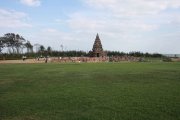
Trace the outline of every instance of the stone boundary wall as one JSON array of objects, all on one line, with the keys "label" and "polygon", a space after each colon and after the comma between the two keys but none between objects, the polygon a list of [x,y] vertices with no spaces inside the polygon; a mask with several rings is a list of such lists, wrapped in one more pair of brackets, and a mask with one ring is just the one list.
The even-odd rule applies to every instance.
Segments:
[{"label": "stone boundary wall", "polygon": [[109,62],[109,57],[58,57],[60,58],[56,57],[52,57],[50,58],[51,60],[49,61],[54,62],[79,62],[77,63],[84,62]]},{"label": "stone boundary wall", "polygon": [[[127,57],[123,56],[125,57],[65,57],[61,58],[60,56],[60,58],[56,57],[51,57],[47,58],[47,61],[48,63],[59,62],[63,63],[68,62],[66,63],[70,62],[74,62],[79,63],[84,62],[89,63],[87,62],[91,63],[104,62],[114,62],[129,61],[135,62],[136,61],[140,61],[140,58],[134,57],[129,57],[125,56]],[[0,60],[0,64],[18,63],[46,63],[46,58],[36,58],[34,59],[17,60]]]},{"label": "stone boundary wall", "polygon": [[116,62],[127,61],[131,61],[133,62],[138,61],[141,59],[137,57],[125,56],[121,57],[117,56],[119,57],[52,57],[48,59],[48,61],[55,62],[78,62],[76,63],[85,62],[93,62],[91,63],[96,62]]},{"label": "stone boundary wall", "polygon": [[112,56],[114,57],[110,57],[109,60],[111,62],[116,62],[127,61],[134,62],[141,61],[141,58],[140,57],[126,56]]},{"label": "stone boundary wall", "polygon": [[172,58],[170,59],[174,62],[180,62],[180,58]]}]

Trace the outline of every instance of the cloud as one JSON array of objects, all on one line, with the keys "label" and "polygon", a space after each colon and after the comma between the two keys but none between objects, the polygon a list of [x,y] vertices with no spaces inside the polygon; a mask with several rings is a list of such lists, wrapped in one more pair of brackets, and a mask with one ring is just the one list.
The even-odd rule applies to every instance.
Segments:
[{"label": "cloud", "polygon": [[28,6],[35,6],[36,7],[41,5],[41,1],[39,0],[20,0],[21,3]]},{"label": "cloud", "polygon": [[178,22],[172,19],[177,19],[169,16],[170,13],[162,12],[168,9],[175,9],[180,7],[180,1],[178,0],[150,0],[152,1],[146,0],[125,0],[127,1],[121,0],[87,0],[85,1],[81,1],[90,7],[90,9],[86,15],[86,12],[81,11],[71,14],[68,19],[67,22],[72,29],[80,31],[93,31],[114,32],[118,33],[122,32],[143,31],[147,31],[147,32],[156,30],[160,28],[162,24],[168,24],[168,22]]},{"label": "cloud", "polygon": [[[79,34],[79,39],[82,43],[85,39],[88,41],[88,45],[86,45],[86,49],[91,44],[88,40],[92,41],[94,40],[93,36],[99,31],[101,37],[104,48],[110,50],[134,51],[157,52],[168,53],[175,52],[180,52],[177,45],[172,43],[172,42],[180,43],[178,39],[178,34],[173,34],[166,39],[167,30],[170,33],[174,33],[175,31],[180,30],[178,26],[179,22],[179,14],[176,14],[180,7],[180,1],[178,0],[125,0],[127,1],[121,0],[87,0],[82,2],[89,7],[83,11],[77,11],[71,14],[66,22],[70,29],[75,32]],[[83,36],[88,36],[83,40]],[[80,46],[81,49],[84,46]],[[167,49],[167,44],[169,46]]]},{"label": "cloud", "polygon": [[131,16],[144,15],[148,15],[157,14],[164,10],[168,9],[169,8],[179,8],[180,6],[180,1],[178,0],[125,0],[127,1],[121,0],[86,0],[86,2],[85,3],[90,6],[99,9],[109,10],[111,11],[117,16]]},{"label": "cloud", "polygon": [[28,27],[32,27],[32,25],[26,22],[28,18],[27,14],[22,12],[19,12],[14,10],[10,10],[0,9],[0,28],[13,28]]},{"label": "cloud", "polygon": [[105,27],[105,22],[107,21],[103,21],[98,19],[93,19],[89,17],[82,15],[84,14],[77,13],[75,13],[71,15],[67,21],[68,24],[70,28],[75,29],[73,30],[87,31],[91,31],[89,32],[102,29]]},{"label": "cloud", "polygon": [[57,33],[59,31],[53,28],[45,28],[47,29],[43,29],[42,32],[55,33]]},{"label": "cloud", "polygon": [[83,13],[75,13],[71,15],[67,21],[67,23],[71,29],[75,30],[75,31],[97,32],[102,32],[107,34],[116,33],[128,33],[134,31],[150,31],[158,29],[159,26],[155,24],[146,23],[145,21],[141,20],[133,19],[127,20],[122,19],[118,19],[114,17],[98,18],[96,18],[82,14]]},{"label": "cloud", "polygon": [[[32,34],[32,38],[29,39],[36,43],[40,43],[46,46],[51,46],[57,50],[61,50],[60,45],[63,44],[67,50],[91,50],[95,37],[96,33],[99,33],[103,46],[104,50],[117,50],[126,52],[133,51],[153,52],[170,53],[180,52],[178,44],[180,44],[179,39],[179,33],[175,32],[179,30],[180,17],[179,12],[180,4],[180,0],[86,0],[82,0],[82,1],[86,8],[82,8],[78,11],[74,11],[66,14],[66,18],[61,17],[57,19],[53,20],[53,26],[46,24],[45,28],[39,28]],[[11,13],[10,17],[14,14],[13,18],[7,18],[7,20],[16,20],[20,22],[15,23],[20,27],[29,27],[26,21],[27,15],[16,11],[9,10],[5,10],[10,13]],[[6,22],[0,22],[0,26]]]}]

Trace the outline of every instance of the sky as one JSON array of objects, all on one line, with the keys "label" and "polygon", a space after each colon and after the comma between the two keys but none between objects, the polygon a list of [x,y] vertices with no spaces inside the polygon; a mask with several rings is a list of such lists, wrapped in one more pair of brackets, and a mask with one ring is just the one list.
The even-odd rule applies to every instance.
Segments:
[{"label": "sky", "polygon": [[63,50],[78,50],[89,51],[91,50],[97,33],[99,34],[104,50],[119,51],[128,52],[133,51],[137,51],[153,53],[174,54],[180,54],[180,0],[0,0],[0,37],[7,33],[14,33],[22,35],[26,39],[30,41],[33,45],[38,43],[46,47],[51,46],[55,50],[61,50],[63,45]]}]

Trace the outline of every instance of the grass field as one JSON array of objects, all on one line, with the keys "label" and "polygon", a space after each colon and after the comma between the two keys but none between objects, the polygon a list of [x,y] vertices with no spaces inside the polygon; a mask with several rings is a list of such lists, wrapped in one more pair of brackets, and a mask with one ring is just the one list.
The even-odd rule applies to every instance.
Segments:
[{"label": "grass field", "polygon": [[77,64],[73,63],[63,64],[0,64],[0,120],[180,120],[180,63],[169,63],[155,62],[153,63],[85,63]]}]

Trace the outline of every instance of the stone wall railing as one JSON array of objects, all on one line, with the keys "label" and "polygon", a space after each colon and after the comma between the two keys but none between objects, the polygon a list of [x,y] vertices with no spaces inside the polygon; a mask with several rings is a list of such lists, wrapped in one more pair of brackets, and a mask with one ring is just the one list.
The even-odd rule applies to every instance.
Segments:
[{"label": "stone wall railing", "polygon": [[58,57],[60,58],[56,57],[52,57],[51,60],[51,62],[80,62],[78,63],[83,62],[109,62],[109,57]]},{"label": "stone wall railing", "polygon": [[137,57],[125,56],[121,57],[119,56],[117,57],[52,57],[48,59],[48,61],[55,62],[79,62],[77,63],[84,62],[114,62],[129,61],[138,61],[141,59]]}]

